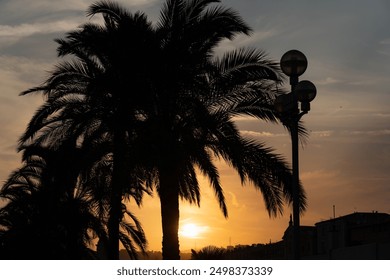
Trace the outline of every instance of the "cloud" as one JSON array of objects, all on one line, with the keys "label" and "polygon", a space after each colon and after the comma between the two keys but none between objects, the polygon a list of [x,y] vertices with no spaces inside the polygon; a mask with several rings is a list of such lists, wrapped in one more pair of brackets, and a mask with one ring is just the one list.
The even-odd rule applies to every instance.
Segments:
[{"label": "cloud", "polygon": [[[48,21],[48,19],[63,18],[67,18],[71,15],[77,15],[85,18],[85,12],[91,4],[98,1],[88,0],[68,0],[64,1],[60,0],[43,0],[29,1],[27,6],[25,0],[1,0],[2,9],[0,11],[1,21],[12,25],[14,23],[20,22],[22,19],[29,22],[38,21]],[[140,9],[147,8],[151,6],[155,6],[160,7],[164,1],[160,0],[116,0],[115,2],[119,3],[123,7],[131,11],[134,9]]]},{"label": "cloud", "polygon": [[238,203],[237,197],[233,192],[229,191],[228,192],[228,193],[231,199],[231,202],[233,206],[238,208],[242,206]]},{"label": "cloud", "polygon": [[[46,0],[32,1],[27,5],[22,1],[6,1],[3,5],[0,15],[3,24],[0,24],[0,42],[3,49],[5,45],[10,45],[16,42],[21,38],[38,34],[47,34],[61,32],[65,32],[73,29],[86,22],[91,20],[85,16],[85,10],[94,2],[89,0],[73,0],[61,1],[57,0],[51,1]],[[145,7],[149,5],[155,4],[157,0],[137,0],[127,1],[123,0],[118,2],[131,12],[132,8]],[[93,22],[101,19],[100,15],[92,18]]]},{"label": "cloud", "polygon": [[23,90],[31,86],[41,82],[42,76],[46,74],[44,72],[53,67],[53,62],[43,62],[38,60],[38,59],[22,57],[7,55],[0,55],[0,78],[2,82],[0,86],[8,85],[12,88],[22,89]]},{"label": "cloud", "polygon": [[164,2],[160,0],[134,0],[130,2],[127,0],[123,0],[118,2],[122,2],[124,4],[131,6],[148,6],[156,4],[158,1],[160,5],[161,4]]},{"label": "cloud", "polygon": [[25,128],[34,111],[43,100],[38,96],[29,96],[23,97],[17,96],[20,92],[34,85],[37,81],[40,75],[36,75],[48,65],[40,63],[36,60],[17,57],[5,56],[0,56],[0,109],[1,115],[0,122],[0,126],[2,130],[0,141],[0,180],[4,180],[8,175],[20,162],[20,157],[16,152],[16,146],[18,139]]},{"label": "cloud", "polygon": [[338,176],[340,175],[340,171],[334,170],[319,169],[317,170],[308,171],[304,172],[301,172],[300,177],[304,180],[318,180],[333,179]]},{"label": "cloud", "polygon": [[325,130],[323,131],[315,131],[310,133],[311,135],[311,136],[319,138],[329,137],[333,135],[334,133],[334,131],[330,130]]},{"label": "cloud", "polygon": [[76,26],[82,22],[76,22],[79,20],[68,21],[70,20],[58,20],[60,21],[48,22],[28,23],[24,23],[17,25],[11,26],[13,25],[0,25],[0,37],[13,38],[21,37],[30,36],[34,34],[45,33],[51,33],[64,31],[68,31],[72,29]]},{"label": "cloud", "polygon": [[2,49],[3,53],[17,55],[22,55],[28,57],[43,57],[54,56],[55,52],[53,38],[75,29],[87,20],[86,19],[73,17],[74,18],[63,19],[59,19],[52,21],[40,22],[22,23],[14,25],[0,25],[0,49]]},{"label": "cloud", "polygon": [[370,136],[386,136],[390,135],[390,129],[384,129],[380,130],[370,130],[362,131],[364,130],[358,131],[360,130],[346,132],[349,134],[353,136],[363,136],[361,135]]},{"label": "cloud", "polygon": [[373,114],[374,117],[385,118],[390,118],[390,113],[377,113]]},{"label": "cloud", "polygon": [[[237,36],[231,40],[226,39],[221,42],[215,51],[217,55],[225,54],[223,53],[231,51],[241,48],[246,48],[257,47],[262,44],[262,42],[270,38],[277,36],[279,32],[273,29],[267,30],[258,30],[253,33],[249,35],[241,34]],[[258,48],[261,49],[263,48]]]},{"label": "cloud", "polygon": [[316,81],[316,85],[330,85],[342,83],[344,82],[343,80],[332,77],[327,77],[326,79],[322,80],[320,80]]},{"label": "cloud", "polygon": [[380,44],[386,45],[390,45],[390,38],[386,38],[388,39],[385,39],[381,41],[380,40]]},{"label": "cloud", "polygon": [[241,134],[245,136],[254,137],[258,138],[259,137],[263,137],[261,138],[267,137],[265,138],[276,137],[284,137],[289,135],[286,133],[274,133],[266,131],[259,132],[255,131],[245,130],[240,130]]}]

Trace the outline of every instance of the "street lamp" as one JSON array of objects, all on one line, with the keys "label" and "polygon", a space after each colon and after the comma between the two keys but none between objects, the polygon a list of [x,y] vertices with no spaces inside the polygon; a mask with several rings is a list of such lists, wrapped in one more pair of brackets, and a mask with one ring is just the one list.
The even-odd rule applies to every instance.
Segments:
[{"label": "street lamp", "polygon": [[290,93],[278,96],[275,101],[275,110],[279,113],[284,124],[290,129],[292,145],[292,162],[293,180],[292,184],[293,206],[293,253],[294,259],[300,259],[300,221],[299,210],[300,206],[298,193],[299,181],[299,169],[298,146],[298,123],[302,116],[310,111],[310,102],[316,97],[316,86],[311,82],[306,80],[299,82],[299,77],[306,71],[308,63],[304,54],[297,50],[290,50],[283,55],[280,62],[280,66],[283,73],[290,77],[291,92]]}]

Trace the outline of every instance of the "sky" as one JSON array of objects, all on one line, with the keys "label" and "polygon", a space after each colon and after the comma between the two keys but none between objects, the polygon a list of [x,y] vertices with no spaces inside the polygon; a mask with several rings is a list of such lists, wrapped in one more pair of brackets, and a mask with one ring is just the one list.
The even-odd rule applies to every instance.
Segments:
[{"label": "sky", "polygon": [[[253,47],[266,51],[271,59],[278,61],[285,52],[291,49],[297,49],[303,52],[309,61],[307,71],[299,78],[312,81],[317,86],[317,96],[311,105],[312,110],[302,118],[310,134],[306,144],[300,146],[300,176],[308,196],[308,207],[301,219],[301,225],[313,225],[317,222],[333,217],[333,204],[338,216],[359,212],[376,211],[390,213],[390,2],[385,0],[296,1],[278,0],[224,0],[221,5],[234,8],[254,30],[251,36],[239,36],[232,41],[225,41],[217,48],[217,54],[240,47]],[[4,182],[12,171],[20,166],[20,156],[16,151],[16,143],[34,112],[43,101],[41,95],[19,97],[19,92],[42,83],[57,62],[55,38],[61,38],[69,31],[90,20],[84,13],[93,0],[38,0],[30,1],[20,0],[0,0],[0,181]],[[202,188],[201,208],[181,202],[180,238],[181,250],[196,249],[209,245],[221,246],[275,242],[281,240],[289,221],[291,207],[285,206],[284,215],[270,219],[264,207],[262,196],[250,185],[242,186],[236,172],[220,161],[218,165],[227,200],[229,218],[225,219],[219,209],[218,204],[206,179],[199,175]],[[291,159],[291,142],[287,131],[280,125],[271,124],[248,118],[239,118],[237,122],[242,134],[275,149],[275,153],[282,154],[289,163]],[[161,225],[158,196],[144,199],[143,206],[139,209],[132,205],[130,207],[143,224],[149,243],[149,250],[161,250]],[[163,0],[117,0],[130,11],[144,11],[154,23],[158,19]]]}]

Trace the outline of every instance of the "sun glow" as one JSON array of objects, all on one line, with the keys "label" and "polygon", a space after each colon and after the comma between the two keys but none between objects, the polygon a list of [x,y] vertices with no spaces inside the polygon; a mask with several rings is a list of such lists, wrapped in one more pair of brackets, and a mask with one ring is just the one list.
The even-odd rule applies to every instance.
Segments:
[{"label": "sun glow", "polygon": [[191,238],[198,238],[201,233],[205,231],[204,227],[201,227],[193,223],[187,223],[180,226],[179,234],[184,237]]}]

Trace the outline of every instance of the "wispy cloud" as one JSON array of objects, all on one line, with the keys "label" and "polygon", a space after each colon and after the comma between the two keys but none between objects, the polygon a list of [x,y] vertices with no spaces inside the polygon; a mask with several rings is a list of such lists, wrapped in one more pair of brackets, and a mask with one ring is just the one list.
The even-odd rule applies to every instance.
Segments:
[{"label": "wispy cloud", "polygon": [[258,131],[244,130],[240,130],[241,134],[248,137],[253,137],[257,138],[261,137],[265,138],[276,137],[284,137],[289,135],[286,133],[274,133],[266,131],[256,132]]},{"label": "wispy cloud", "polygon": [[328,77],[323,80],[320,80],[316,81],[316,85],[332,85],[341,83],[345,82],[341,79],[339,79],[332,77]]},{"label": "wispy cloud", "polygon": [[259,45],[261,45],[263,41],[264,41],[270,38],[277,36],[280,32],[275,29],[261,29],[263,30],[258,30],[248,36],[249,35],[243,35],[241,34],[234,38],[234,40],[230,40],[226,39],[227,40],[222,41],[216,50],[216,53],[219,54],[237,49],[237,48],[246,47],[251,47]]},{"label": "wispy cloud", "polygon": [[332,179],[341,174],[340,173],[340,172],[336,170],[332,170],[318,169],[320,170],[315,170],[303,172],[301,174],[301,178],[304,180],[317,180]]},{"label": "wispy cloud", "polygon": [[66,20],[58,20],[60,21],[48,22],[28,23],[24,23],[17,25],[0,25],[0,37],[21,37],[30,36],[34,34],[38,34],[59,32],[71,30],[81,23],[81,21],[77,20],[70,21]]},{"label": "wispy cloud", "polygon": [[333,135],[334,133],[334,131],[330,130],[325,130],[323,131],[314,131],[310,133],[311,135],[311,136],[320,138],[329,137]]},{"label": "wispy cloud", "polygon": [[43,64],[33,59],[29,59],[4,55],[0,57],[0,110],[1,114],[0,123],[1,130],[0,147],[2,163],[7,162],[7,164],[0,164],[0,180],[4,180],[8,175],[17,165],[20,161],[16,151],[16,146],[18,139],[26,126],[29,119],[42,100],[39,96],[33,96],[21,97],[17,95],[22,91],[25,90],[39,82],[39,78],[43,77],[36,72],[44,73],[44,69],[48,64]]},{"label": "wispy cloud", "polygon": [[[65,19],[43,22],[22,23],[14,25],[0,25],[0,49],[2,49],[9,53],[13,53],[19,49],[24,46],[29,46],[33,45],[32,43],[40,45],[37,38],[47,35],[47,40],[45,39],[42,47],[43,49],[48,48],[48,44],[52,42],[53,36],[50,34],[60,33],[64,33],[73,30],[79,26],[86,21],[80,17],[81,18],[77,18]],[[28,52],[29,49],[25,49],[24,52]],[[39,50],[39,48],[35,48],[35,51]],[[45,56],[50,55],[46,53]]]},{"label": "wispy cloud", "polygon": [[122,0],[118,2],[120,2],[131,7],[132,6],[147,6],[156,4],[160,2],[161,4],[162,2],[163,1],[155,0],[134,0],[132,1]]},{"label": "wispy cloud", "polygon": [[390,57],[390,37],[379,42],[379,44],[377,52],[383,55],[388,56]]},{"label": "wispy cloud", "polygon": [[390,135],[390,129],[383,129],[381,130],[365,130],[367,131],[360,130],[362,131],[356,130],[357,131],[352,131],[346,132],[349,134],[355,136],[359,136],[363,135],[368,136],[385,136]]},{"label": "wispy cloud", "polygon": [[385,39],[381,41],[380,40],[380,44],[386,45],[390,45],[390,38],[386,38],[388,39]]},{"label": "wispy cloud", "polygon": [[13,98],[17,97],[20,92],[41,83],[47,74],[47,71],[53,68],[53,63],[51,62],[42,61],[32,58],[13,56],[0,55],[0,80],[1,78],[0,89],[1,89],[0,96],[5,96],[9,98]]},{"label": "wispy cloud", "polygon": [[237,199],[237,197],[234,193],[229,191],[228,193],[230,197],[230,201],[234,207],[238,207],[236,208],[240,207],[240,205]]},{"label": "wispy cloud", "polygon": [[377,113],[373,114],[374,117],[385,118],[390,118],[390,113]]}]

